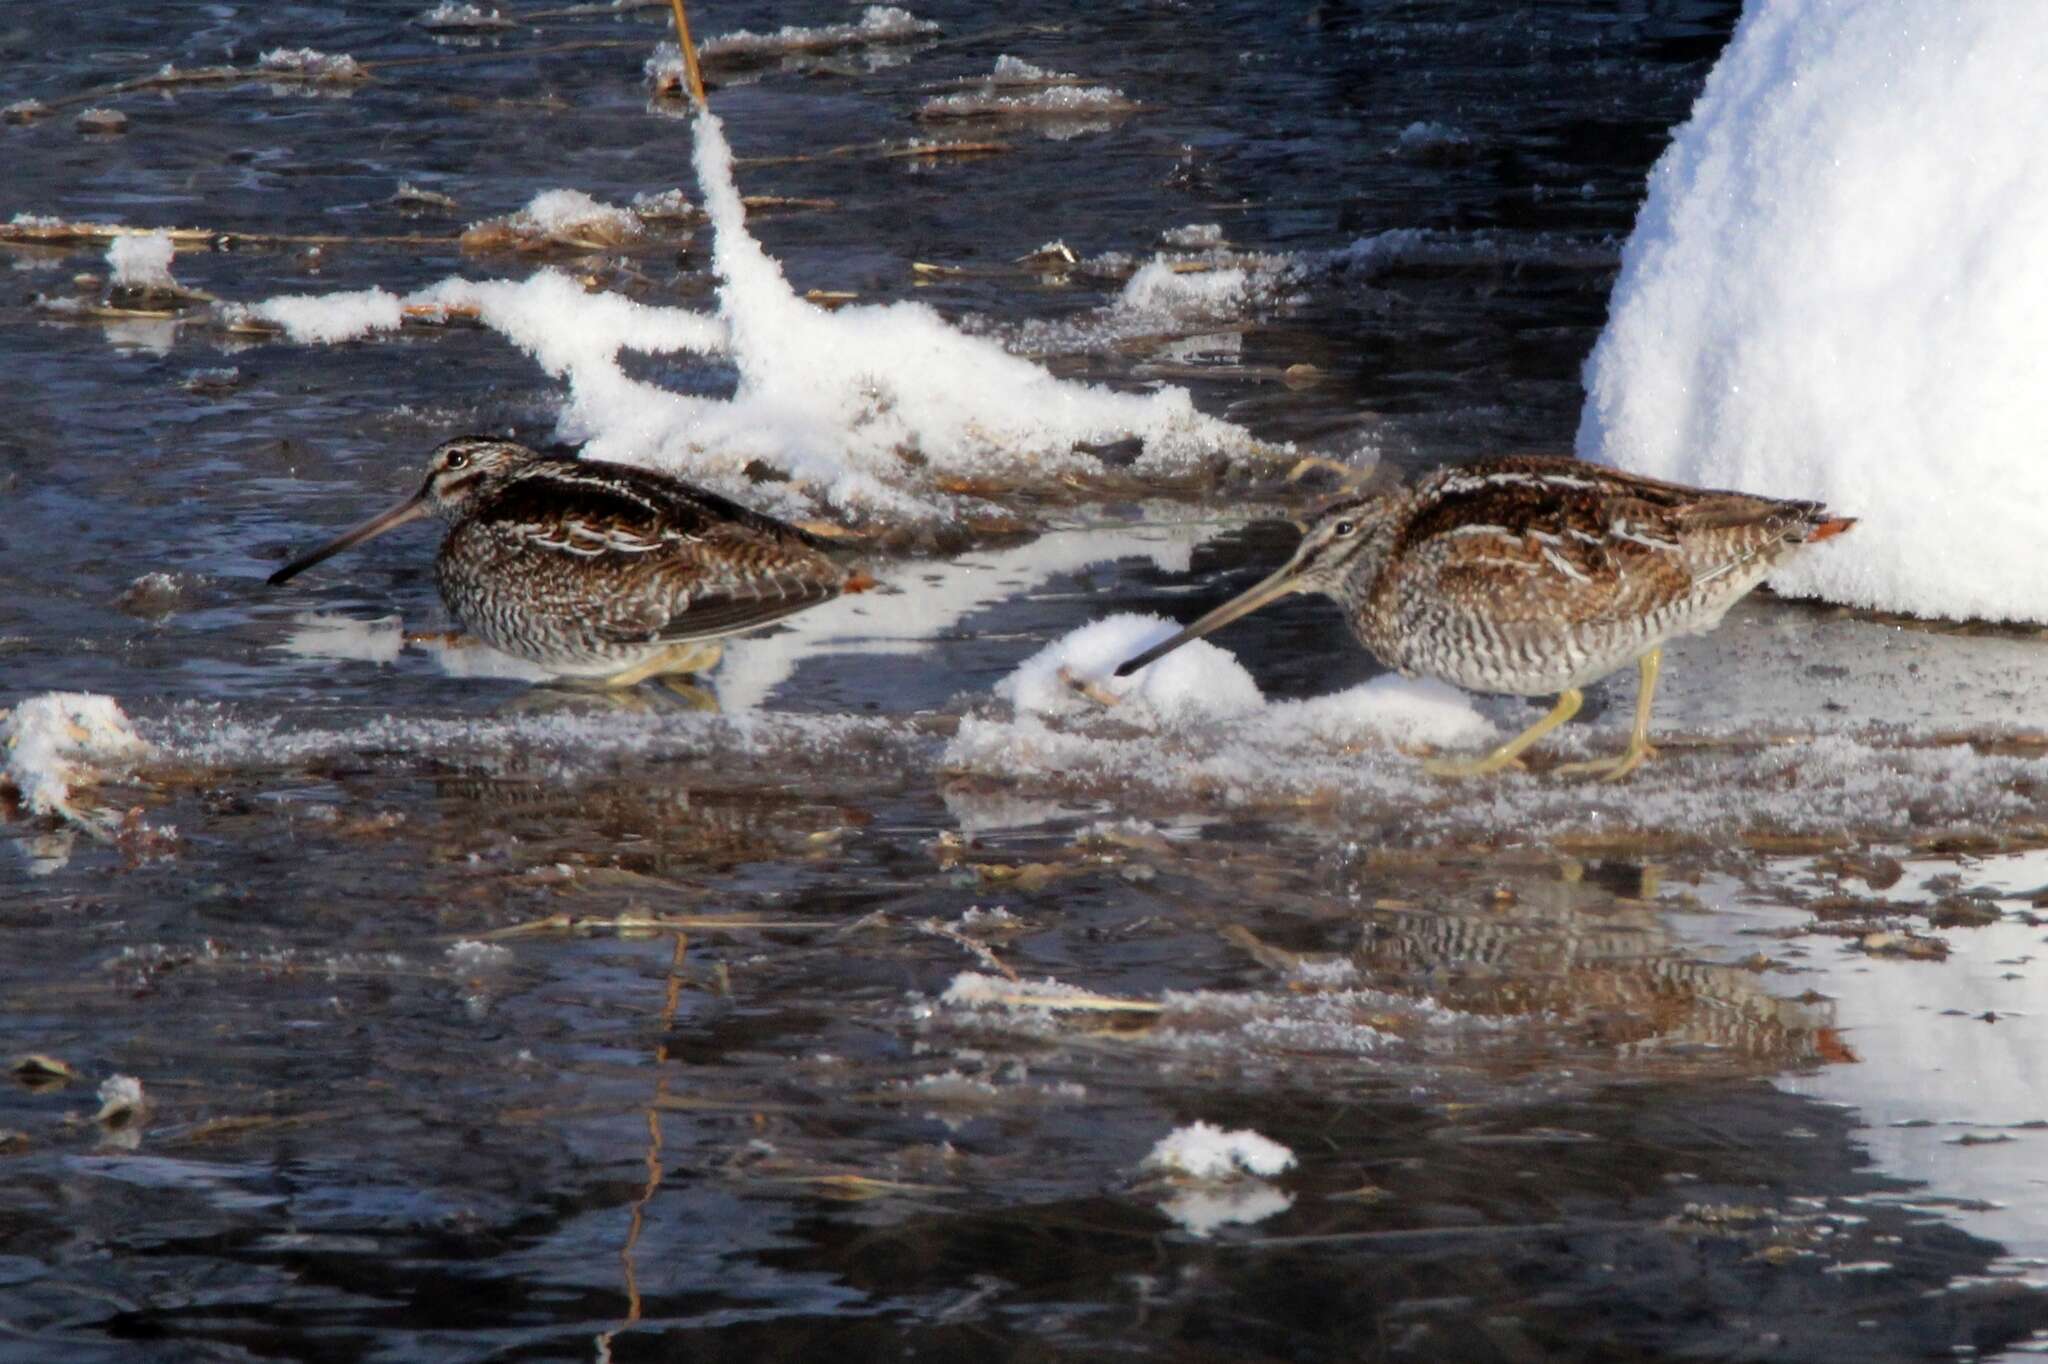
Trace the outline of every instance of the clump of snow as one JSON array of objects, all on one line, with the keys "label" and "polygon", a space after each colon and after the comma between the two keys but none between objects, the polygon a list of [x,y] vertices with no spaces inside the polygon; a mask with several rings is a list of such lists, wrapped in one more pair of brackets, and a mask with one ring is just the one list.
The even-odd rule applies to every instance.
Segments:
[{"label": "clump of snow", "polygon": [[298,75],[321,81],[355,81],[367,79],[368,73],[353,56],[346,54],[329,54],[310,48],[291,49],[279,47],[261,55],[258,66],[263,71]]},{"label": "clump of snow", "polygon": [[472,3],[464,3],[459,0],[442,0],[442,2],[420,15],[416,21],[419,25],[430,30],[457,31],[497,31],[517,27],[514,23],[504,18],[496,7],[487,11]]},{"label": "clump of snow", "polygon": [[342,342],[382,331],[396,331],[403,323],[403,305],[399,297],[383,289],[374,287],[365,290],[327,295],[286,295],[273,297],[248,306],[248,315],[282,326],[288,338],[301,344]]},{"label": "clump of snow", "polygon": [[1032,84],[1075,80],[1073,73],[1052,72],[1012,55],[1002,54],[997,57],[989,80],[996,84]]},{"label": "clump of snow", "polygon": [[148,1105],[141,1082],[136,1077],[116,1074],[102,1082],[96,1093],[102,1105],[94,1116],[95,1121],[111,1126],[118,1126],[132,1121],[141,1116]]},{"label": "clump of snow", "polygon": [[1193,317],[1228,317],[1239,311],[1247,299],[1249,275],[1243,268],[1191,270],[1180,268],[1176,262],[1161,257],[1141,267],[1126,283],[1114,305],[1129,312],[1182,319]]},{"label": "clump of snow", "polygon": [[1687,122],[1656,165],[1613,295],[1609,323],[1590,360],[1578,448],[1582,455],[1651,474],[1775,495],[1819,499],[1862,522],[1852,534],[1792,561],[1773,581],[1784,590],[1927,616],[2048,619],[2048,575],[2042,572],[2039,508],[2048,502],[2048,464],[2040,449],[2048,408],[2038,360],[2048,339],[2048,272],[2040,268],[2039,223],[2048,206],[2048,172],[2037,132],[2048,115],[2048,29],[2032,6],[1931,6],[1905,0],[1838,5],[1821,0],[1749,5]]},{"label": "clump of snow", "polygon": [[44,116],[48,113],[48,106],[36,99],[27,98],[12,102],[0,108],[0,122],[15,123],[27,123]]},{"label": "clump of snow", "polygon": [[1221,224],[1217,223],[1189,224],[1168,230],[1162,234],[1161,239],[1166,246],[1182,249],[1217,249],[1223,247],[1226,241]]},{"label": "clump of snow", "polygon": [[642,227],[637,217],[627,210],[603,203],[580,191],[569,189],[555,189],[536,194],[525,207],[513,216],[514,222],[531,226],[539,231],[556,235],[563,235],[585,231],[597,226],[609,235],[637,236]]},{"label": "clump of snow", "polygon": [[1249,1129],[1226,1131],[1210,1123],[1199,1121],[1177,1129],[1158,1141],[1141,1163],[1141,1168],[1203,1180],[1222,1181],[1245,1175],[1274,1176],[1296,1165],[1296,1156],[1285,1146]]},{"label": "clump of snow", "polygon": [[169,233],[160,231],[116,236],[110,242],[106,256],[110,269],[110,284],[140,288],[166,288],[175,286],[171,271],[175,248]]},{"label": "clump of snow", "polygon": [[643,238],[646,227],[637,213],[598,201],[582,191],[555,189],[537,193],[523,208],[512,214],[471,224],[461,238],[465,251],[534,250],[562,246],[584,249],[617,247]]},{"label": "clump of snow", "polygon": [[964,972],[957,974],[938,1001],[944,1007],[969,1010],[1004,1009],[1083,1008],[1098,998],[1089,991],[1048,978],[1036,981],[1014,980],[973,972]]},{"label": "clump of snow", "polygon": [[49,692],[26,699],[0,719],[0,740],[4,740],[5,764],[0,773],[33,813],[66,817],[96,830],[100,823],[79,809],[73,800],[73,787],[93,782],[105,766],[130,764],[151,752],[114,699],[98,694]]},{"label": "clump of snow", "polygon": [[1171,636],[1179,627],[1155,615],[1118,614],[1077,629],[1033,654],[996,685],[996,696],[1011,702],[1020,714],[1037,715],[1099,711],[1101,702],[1076,694],[1073,681],[1086,682],[1126,701],[1138,701],[1148,713],[1170,723],[1186,723],[1248,713],[1261,707],[1264,699],[1252,678],[1233,656],[1204,639],[1190,643],[1130,677],[1116,678],[1112,672],[1122,661]]},{"label": "clump of snow", "polygon": [[810,27],[787,26],[773,33],[757,33],[742,29],[709,38],[699,45],[699,57],[768,56],[783,53],[821,51],[865,43],[905,41],[938,33],[941,26],[895,6],[870,5],[857,23]]},{"label": "clump of snow", "polygon": [[459,971],[472,971],[503,966],[512,960],[513,953],[503,945],[465,939],[454,943],[448,948],[447,955],[451,967]]},{"label": "clump of snow", "polygon": [[644,221],[651,220],[702,217],[701,212],[681,188],[672,188],[661,192],[636,194],[631,205],[632,212]]},{"label": "clump of snow", "polygon": [[644,77],[648,85],[659,94],[679,94],[685,90],[687,78],[687,66],[679,45],[673,42],[662,42],[657,44],[653,54],[643,64]]}]

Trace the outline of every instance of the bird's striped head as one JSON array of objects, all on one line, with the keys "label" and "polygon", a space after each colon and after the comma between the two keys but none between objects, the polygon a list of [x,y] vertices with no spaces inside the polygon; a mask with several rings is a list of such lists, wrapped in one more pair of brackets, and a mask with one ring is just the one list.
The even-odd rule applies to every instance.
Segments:
[{"label": "bird's striped head", "polygon": [[418,497],[444,520],[455,520],[479,498],[503,485],[506,480],[544,457],[527,447],[508,439],[471,435],[445,440],[430,456],[426,477]]}]

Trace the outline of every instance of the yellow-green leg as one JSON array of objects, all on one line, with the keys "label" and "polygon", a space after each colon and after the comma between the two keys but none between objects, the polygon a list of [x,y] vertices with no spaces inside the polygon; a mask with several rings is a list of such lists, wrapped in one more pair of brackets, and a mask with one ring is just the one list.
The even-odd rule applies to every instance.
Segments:
[{"label": "yellow-green leg", "polygon": [[1517,736],[1480,757],[1465,759],[1429,759],[1422,765],[1433,776],[1459,778],[1492,774],[1512,765],[1518,765],[1522,753],[1574,716],[1582,704],[1582,692],[1573,687],[1562,692],[1552,710]]},{"label": "yellow-green leg", "polygon": [[674,644],[640,663],[599,680],[597,684],[605,688],[616,689],[634,686],[650,677],[668,675],[707,672],[722,659],[722,644],[715,641],[694,641]]},{"label": "yellow-green leg", "polygon": [[1596,776],[1603,781],[1616,781],[1632,772],[1657,751],[1647,741],[1652,702],[1661,667],[1661,644],[1639,658],[1639,685],[1635,721],[1627,749],[1616,758],[1564,764],[1554,769],[1561,774],[1579,774]]}]

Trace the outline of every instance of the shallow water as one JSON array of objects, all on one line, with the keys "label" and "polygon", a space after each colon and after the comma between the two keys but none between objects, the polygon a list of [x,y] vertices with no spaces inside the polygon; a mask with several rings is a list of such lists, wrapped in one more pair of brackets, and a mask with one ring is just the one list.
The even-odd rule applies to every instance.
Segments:
[{"label": "shallow water", "polygon": [[[259,584],[286,554],[410,490],[427,447],[461,428],[550,436],[560,388],[492,332],[451,328],[332,348],[232,342],[202,327],[64,322],[33,306],[101,265],[95,251],[11,250],[0,296],[0,705],[60,687],[116,696],[158,751],[89,799],[133,818],[117,841],[25,815],[0,826],[0,1001],[8,1054],[60,1058],[77,1076],[0,1089],[0,1358],[355,1359],[966,1357],[1525,1359],[1983,1357],[2048,1342],[2031,971],[2039,940],[2042,647],[2029,631],[1940,632],[1763,598],[1673,653],[1658,711],[1666,758],[1617,791],[1519,774],[1484,792],[1421,782],[1409,754],[1253,747],[1105,718],[1072,722],[1076,758],[1033,763],[989,689],[1043,643],[1115,610],[1189,617],[1283,557],[1312,491],[1257,474],[1155,501],[1020,497],[1035,531],[885,563],[892,594],[854,598],[730,650],[713,717],[654,687],[614,704],[490,676],[402,634],[442,630],[425,532],[375,542],[277,594]],[[1263,438],[1416,470],[1502,448],[1562,447],[1643,175],[1735,20],[1733,4],[1349,5],[1299,11],[918,6],[940,39],[713,74],[745,191],[835,201],[753,222],[796,286],[923,300],[1074,375],[1135,386],[1166,379]],[[437,40],[409,4],[155,6],[148,17],[21,0],[0,14],[1,104],[303,44],[391,64],[345,95],[251,86],[118,96],[128,133],[82,137],[71,114],[1,130],[0,218],[22,212],[247,234],[444,235],[562,185],[614,202],[690,182],[687,125],[639,83],[662,11],[551,19],[482,40]],[[1282,297],[1146,338],[1103,334],[1114,281],[997,270],[1048,241],[1143,256],[1172,228],[1215,221],[1240,246],[1310,261]],[[749,159],[918,135],[917,104],[1005,53],[1120,88],[1145,109],[1100,125],[999,127],[1008,154],[925,167],[850,158],[750,166]],[[178,279],[230,299],[523,274],[530,264],[434,246],[335,243],[181,253]],[[1374,675],[1324,603],[1289,601],[1226,637],[1272,699],[1315,697]],[[1265,1133],[1299,1161],[1271,1181],[1188,1188],[1140,1168],[1154,1141],[1196,1119]],[[649,302],[703,306],[711,288],[702,238],[624,260],[572,262]],[[1089,1012],[947,1002],[955,977],[1008,970],[1123,1002]],[[849,17],[745,4],[694,17],[701,34]],[[732,387],[718,362],[643,356],[635,371],[691,393]],[[1559,749],[1615,745],[1633,696],[1624,680]],[[101,1080],[137,1076],[151,1105],[139,1120],[94,1122]],[[453,216],[409,218],[388,202],[400,179],[456,197]],[[992,268],[919,282],[912,261]]]}]

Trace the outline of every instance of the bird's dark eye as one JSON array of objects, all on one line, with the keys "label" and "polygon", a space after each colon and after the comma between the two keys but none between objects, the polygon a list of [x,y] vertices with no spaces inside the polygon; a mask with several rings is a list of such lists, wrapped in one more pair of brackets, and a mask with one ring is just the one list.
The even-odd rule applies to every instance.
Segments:
[{"label": "bird's dark eye", "polygon": [[457,450],[449,452],[444,461],[444,469],[455,470],[466,467],[470,461],[467,451]]},{"label": "bird's dark eye", "polygon": [[1355,521],[1347,519],[1337,522],[1334,528],[1334,536],[1341,538],[1348,537],[1355,534],[1358,527]]}]

